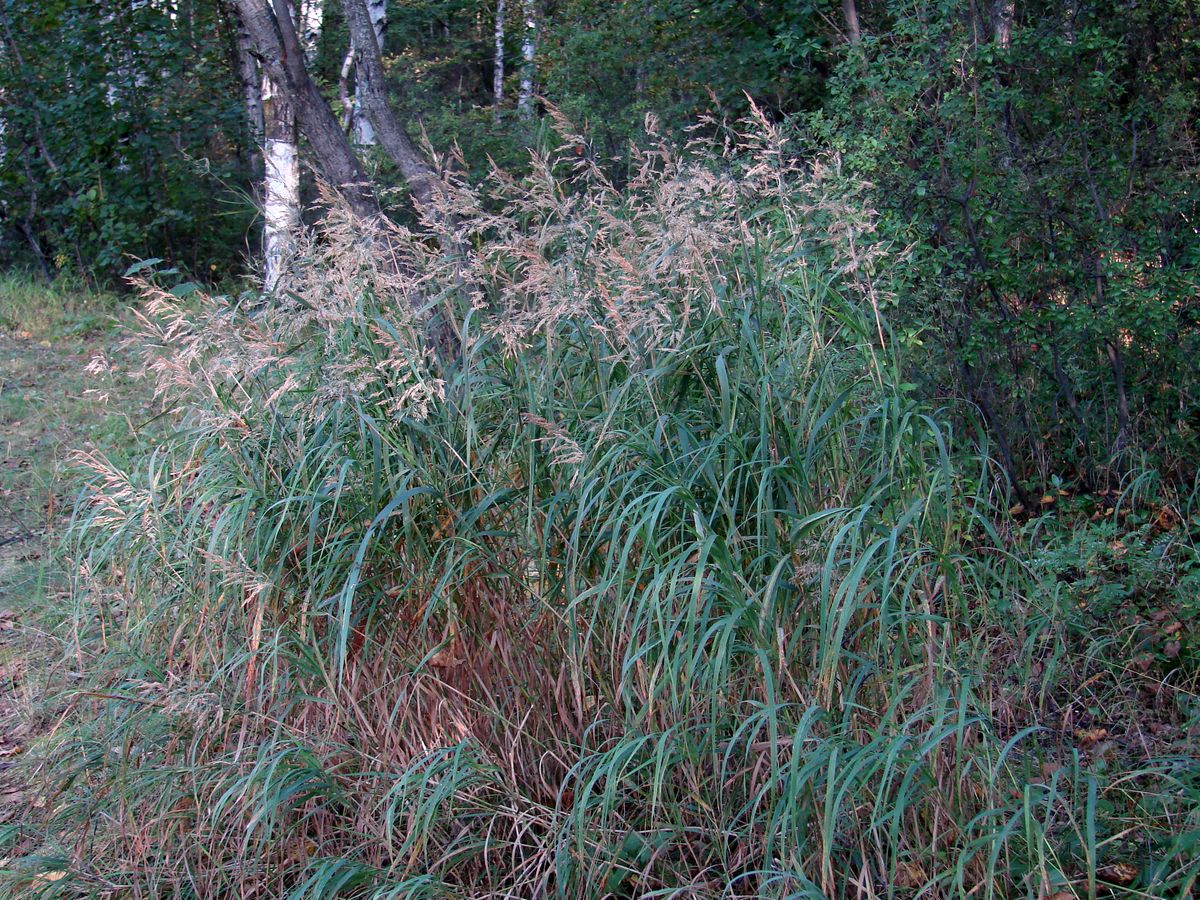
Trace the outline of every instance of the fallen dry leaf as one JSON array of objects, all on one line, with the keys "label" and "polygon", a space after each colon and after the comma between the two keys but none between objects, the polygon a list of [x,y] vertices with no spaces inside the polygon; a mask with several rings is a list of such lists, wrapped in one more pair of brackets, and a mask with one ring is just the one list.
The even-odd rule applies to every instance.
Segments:
[{"label": "fallen dry leaf", "polygon": [[1097,877],[1106,882],[1123,886],[1131,884],[1137,876],[1138,870],[1136,866],[1125,862],[1120,862],[1104,866],[1097,870]]},{"label": "fallen dry leaf", "polygon": [[466,659],[457,652],[457,647],[452,644],[436,652],[429,660],[429,665],[435,668],[454,668],[461,665]]},{"label": "fallen dry leaf", "polygon": [[1094,728],[1090,729],[1079,729],[1075,731],[1075,736],[1081,749],[1087,750],[1092,748],[1108,737],[1108,731],[1104,728]]},{"label": "fallen dry leaf", "polygon": [[921,887],[927,882],[928,878],[924,869],[919,863],[911,862],[903,862],[898,864],[896,869],[895,886],[906,889],[916,889]]}]

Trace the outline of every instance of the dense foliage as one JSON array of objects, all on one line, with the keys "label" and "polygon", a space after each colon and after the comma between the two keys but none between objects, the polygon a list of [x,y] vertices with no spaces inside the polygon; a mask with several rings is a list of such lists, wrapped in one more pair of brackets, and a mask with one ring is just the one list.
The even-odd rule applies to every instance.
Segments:
[{"label": "dense foliage", "polygon": [[215,3],[187,2],[173,9],[154,3],[105,4],[81,0],[5,0],[0,6],[0,120],[3,124],[0,154],[0,263],[30,263],[48,275],[65,272],[110,284],[137,258],[164,257],[206,277],[230,275],[244,260],[250,209],[245,201],[252,159],[235,73],[230,69],[228,29]]},{"label": "dense foliage", "polygon": [[1115,16],[1106,4],[1022,4],[1010,46],[1002,46],[973,16],[932,9],[915,18],[905,2],[879,9],[881,33],[847,56],[830,82],[831,99],[814,119],[816,135],[843,151],[846,171],[875,183],[887,238],[913,248],[894,296],[894,316],[941,356],[921,371],[934,391],[957,388],[979,406],[1014,476],[1046,484],[1055,474],[1089,487],[1103,487],[1108,473],[1135,468],[1149,456],[1165,475],[1188,482],[1196,476],[1200,318],[1197,172],[1200,160],[1196,131],[1199,32],[1195,16],[1170,3],[1139,4]]},{"label": "dense foliage", "polygon": [[[618,186],[628,177],[630,143],[645,142],[648,112],[666,133],[681,134],[706,107],[736,118],[747,110],[747,95],[796,132],[791,151],[809,159],[833,148],[847,177],[874,184],[869,201],[883,213],[873,242],[912,249],[875,302],[902,336],[931,350],[918,380],[929,392],[961,395],[977,407],[1024,506],[1055,478],[1102,489],[1147,461],[1175,483],[1189,484],[1196,474],[1197,263],[1196,16],[1185,4],[1158,0],[1115,14],[1108,3],[1020,4],[1004,32],[994,15],[1007,8],[878,1],[857,8],[863,37],[848,45],[837,9],[806,3],[557,0],[537,4],[536,88],[589,132],[589,146]],[[5,1],[0,91],[4,97],[3,250],[5,258],[110,281],[134,258],[161,257],[206,281],[232,274],[251,246],[248,202],[256,165],[239,104],[232,19],[221,3],[203,0],[174,4]],[[524,0],[509,1],[504,41],[505,96],[493,94],[495,4],[469,0],[391,3],[384,45],[394,103],[408,121],[426,128],[436,149],[460,145],[466,170],[482,178],[492,160],[516,173],[528,167],[528,149],[554,138],[540,122],[517,115],[513,101],[523,69]],[[349,39],[338,3],[297,6],[324,8],[323,28],[311,40],[311,69],[335,108],[345,96],[343,62]],[[398,181],[382,155],[365,149],[376,177]]]}]

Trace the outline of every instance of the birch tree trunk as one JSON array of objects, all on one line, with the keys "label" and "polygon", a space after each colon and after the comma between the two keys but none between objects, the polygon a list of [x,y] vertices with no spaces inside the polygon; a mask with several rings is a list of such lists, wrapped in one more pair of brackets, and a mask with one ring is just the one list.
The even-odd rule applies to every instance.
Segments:
[{"label": "birch tree trunk", "polygon": [[301,0],[299,11],[299,22],[297,23],[302,41],[307,63],[311,66],[315,61],[319,42],[324,20],[324,0]]},{"label": "birch tree trunk", "polygon": [[[440,181],[437,173],[411,138],[397,115],[388,102],[380,46],[373,38],[373,24],[369,9],[370,0],[343,0],[347,23],[356,48],[358,80],[364,111],[372,124],[381,146],[395,164],[406,181],[421,212],[439,226],[435,230],[438,241],[447,254],[461,255],[465,250],[454,231],[453,216],[436,203]],[[459,335],[441,308],[435,308],[430,317],[428,337],[443,359],[453,357],[459,351]]]},{"label": "birch tree trunk", "polygon": [[500,120],[500,111],[503,100],[503,91],[505,74],[504,51],[504,43],[506,11],[506,0],[497,0],[494,28],[494,48],[493,91],[493,120],[498,124]]},{"label": "birch tree trunk", "polygon": [[372,146],[378,142],[371,116],[365,112],[367,84],[370,78],[364,71],[364,48],[368,40],[372,40],[376,57],[380,56],[386,24],[387,0],[366,0],[365,6],[371,28],[358,30],[351,28],[351,46],[357,63],[353,123],[355,145],[361,146]]},{"label": "birch tree trunk", "polygon": [[342,115],[342,129],[349,135],[353,127],[355,111],[354,99],[350,97],[349,86],[350,80],[355,64],[355,52],[352,44],[345,54],[339,75],[338,92]]},{"label": "birch tree trunk", "polygon": [[325,99],[320,93],[308,72],[287,0],[235,0],[235,4],[253,42],[264,73],[289,99],[298,125],[308,138],[315,153],[321,174],[330,185],[340,192],[358,215],[368,218],[380,214],[380,207],[346,136]]},{"label": "birch tree trunk", "polygon": [[295,113],[287,93],[268,77],[264,77],[262,90],[265,131],[263,147],[264,173],[263,190],[264,226],[263,236],[264,268],[264,291],[273,291],[288,261],[300,223],[299,164]]},{"label": "birch tree trunk", "polygon": [[126,109],[134,100],[134,89],[144,87],[147,79],[137,51],[141,35],[137,31],[133,16],[147,5],[147,0],[127,0],[127,2],[101,2],[101,22],[105,38],[103,54],[109,69],[109,76],[106,80],[106,103],[116,110]]},{"label": "birch tree trunk", "polygon": [[376,0],[343,0],[347,23],[354,44],[357,62],[356,95],[361,98],[363,117],[372,127],[372,134],[397,166],[410,188],[415,199],[424,206],[428,206],[433,197],[437,179],[436,173],[409,135],[388,102],[380,46],[374,39],[374,21],[369,7]]},{"label": "birch tree trunk", "polygon": [[523,0],[522,63],[517,106],[520,117],[524,120],[530,120],[533,115],[533,88],[536,71],[536,57],[538,34],[538,13],[536,0]]},{"label": "birch tree trunk", "polygon": [[264,136],[264,119],[262,89],[262,80],[257,62],[253,55],[253,44],[241,18],[234,15],[236,43],[238,75],[242,85],[244,102],[250,134],[256,144],[261,143]]}]

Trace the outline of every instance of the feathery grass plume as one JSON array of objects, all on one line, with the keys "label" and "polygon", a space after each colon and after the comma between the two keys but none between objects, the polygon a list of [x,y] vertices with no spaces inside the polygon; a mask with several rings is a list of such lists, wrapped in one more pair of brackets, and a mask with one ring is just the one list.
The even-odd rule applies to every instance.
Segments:
[{"label": "feathery grass plume", "polygon": [[[870,281],[890,264],[853,189],[792,158],[781,130],[759,116],[679,151],[665,140],[637,153],[627,188],[616,190],[565,121],[560,149],[537,154],[526,180],[497,171],[478,189],[450,175],[425,221],[453,242],[357,220],[334,200],[322,232],[301,249],[278,304],[250,315],[226,298],[180,301],[149,288],[141,340],[161,398],[178,418],[167,442],[123,468],[91,450],[73,530],[81,640],[92,673],[42,757],[49,802],[37,852],[65,859],[56,891],[223,897],[723,897],[1018,896],[1091,891],[1103,866],[1135,858],[1142,895],[1179,895],[1196,879],[1197,772],[1193,759],[1129,742],[1100,755],[1073,738],[1073,698],[1116,672],[1119,656],[1065,637],[1076,609],[995,515],[1007,507],[995,467],[912,393]],[[435,306],[454,313],[462,355],[447,365],[421,345],[421,311]],[[1164,685],[1183,721],[1192,685]],[[168,698],[183,687],[204,702],[190,707]]]}]

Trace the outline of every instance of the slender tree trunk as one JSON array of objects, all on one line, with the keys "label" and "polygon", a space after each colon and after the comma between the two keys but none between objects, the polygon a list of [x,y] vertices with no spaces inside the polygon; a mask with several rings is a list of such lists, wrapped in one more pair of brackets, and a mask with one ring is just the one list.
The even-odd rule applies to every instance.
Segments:
[{"label": "slender tree trunk", "polygon": [[[653,38],[651,30],[647,29],[642,32],[639,42],[641,46],[637,54],[634,82],[634,95],[638,102],[644,101],[648,86],[648,75],[647,60],[653,55]],[[641,14],[646,22],[652,21],[649,0],[642,0],[641,7]],[[753,10],[742,4],[738,4],[747,13],[747,17],[752,17]]]},{"label": "slender tree trunk", "polygon": [[262,81],[257,62],[253,54],[253,43],[244,25],[239,18],[235,23],[238,74],[242,84],[244,101],[249,129],[252,138],[257,144],[263,140],[265,123],[263,110]]},{"label": "slender tree trunk", "polygon": [[[368,185],[349,140],[308,73],[287,0],[235,0],[256,47],[263,70],[276,86],[281,84],[294,109],[296,120],[315,151],[324,178],[344,195],[354,212],[367,219],[382,214],[377,199]],[[437,180],[436,174],[415,146],[386,102],[382,63],[365,0],[343,0],[354,43],[367,115],[371,117],[381,144],[397,164],[419,203],[431,200]],[[430,323],[429,339],[444,357],[452,357],[459,347],[454,327],[436,310]],[[405,263],[397,257],[395,264],[397,274],[404,274]]]},{"label": "slender tree trunk", "polygon": [[861,29],[855,0],[842,0],[842,8],[848,40],[850,44],[857,44],[861,39]]},{"label": "slender tree trunk", "polygon": [[[53,279],[46,255],[37,236],[36,222],[38,211],[38,181],[33,177],[32,170],[29,160],[29,149],[25,144],[22,159],[27,183],[29,187],[29,194],[27,212],[19,227],[28,242],[40,269],[47,283],[52,283]],[[8,201],[0,201],[5,212],[7,212]]]},{"label": "slender tree trunk", "polygon": [[263,249],[265,261],[264,290],[273,291],[286,265],[300,224],[299,163],[295,114],[286,91],[281,89],[269,78],[263,78],[265,137],[263,146],[264,174],[263,200],[264,216]]},{"label": "slender tree trunk", "polygon": [[500,123],[500,111],[503,100],[503,91],[505,74],[504,43],[506,12],[506,0],[497,0],[494,28],[494,57],[493,80],[493,122]]},{"label": "slender tree trunk", "polygon": [[255,47],[265,75],[276,85],[282,86],[290,100],[299,126],[308,138],[316,155],[321,174],[331,186],[340,191],[357,214],[368,218],[380,213],[380,208],[349,142],[332,111],[308,73],[287,0],[236,0],[236,4]]},{"label": "slender tree trunk", "polygon": [[1065,401],[1075,424],[1075,441],[1078,446],[1081,457],[1081,466],[1080,474],[1083,484],[1090,489],[1094,483],[1087,432],[1087,425],[1069,377],[1062,364],[1061,355],[1057,346],[1052,343],[1051,347],[1054,377],[1059,387],[1060,393]]},{"label": "slender tree trunk", "polygon": [[[1130,411],[1127,393],[1124,356],[1120,346],[1120,335],[1105,339],[1104,348],[1112,371],[1117,402],[1118,432],[1112,449],[1114,455],[1124,449],[1130,437]],[[1080,142],[1081,158],[1089,192],[1095,206],[1100,223],[1108,230],[1112,218],[1100,194],[1091,162],[1090,149],[1085,126],[1078,110],[1075,109],[1074,119]],[[1084,270],[1089,270],[1094,280],[1094,302],[1097,309],[1104,309],[1107,300],[1106,281],[1101,254],[1094,250],[1089,250],[1084,261]]]},{"label": "slender tree trunk", "polygon": [[1032,508],[1029,496],[1022,487],[1016,462],[1006,432],[989,399],[992,394],[991,386],[984,383],[967,360],[965,352],[965,338],[961,326],[955,329],[956,346],[955,351],[955,358],[964,384],[972,401],[978,406],[991,435],[995,441],[1000,457],[999,461],[1019,502],[1027,509]]},{"label": "slender tree trunk", "polygon": [[299,20],[297,24],[302,41],[307,63],[311,65],[315,62],[322,29],[324,22],[324,0],[301,0],[299,11]]},{"label": "slender tree trunk", "polygon": [[342,113],[342,130],[349,134],[353,128],[355,113],[354,101],[350,94],[349,85],[355,62],[355,52],[353,46],[350,46],[344,58],[339,76],[338,92]]},{"label": "slender tree trunk", "polygon": [[[992,10],[992,39],[995,45],[1006,52],[1011,46],[1015,14],[1015,0],[996,0]],[[1001,156],[1000,163],[1003,169],[1009,169],[1019,150],[1012,104],[1011,100],[1005,98],[1001,111],[1001,126],[1004,134],[1008,152]],[[996,73],[995,84],[997,88],[1002,89],[1008,85],[1008,65]]]},{"label": "slender tree trunk", "polygon": [[373,133],[384,150],[396,165],[419,203],[428,206],[433,197],[437,179],[436,173],[411,138],[388,102],[380,46],[374,39],[374,27],[367,0],[344,0],[347,23],[356,49],[357,63],[357,94],[361,98],[365,117],[373,127]]},{"label": "slender tree trunk", "polygon": [[537,4],[536,0],[523,0],[523,24],[521,50],[522,54],[522,62],[517,105],[519,115],[524,120],[531,120],[533,116],[533,87],[536,74],[536,56],[539,26]]},{"label": "slender tree trunk", "polygon": [[1118,344],[1114,341],[1106,341],[1106,349],[1114,379],[1114,386],[1117,398],[1118,432],[1114,441],[1113,450],[1114,454],[1124,449],[1128,443],[1130,435],[1130,411],[1127,393],[1126,384],[1124,357]]},{"label": "slender tree trunk", "polygon": [[[370,28],[356,29],[351,27],[351,48],[357,62],[353,123],[354,143],[359,146],[372,146],[378,142],[372,117],[364,112],[367,101],[365,90],[369,76],[364,73],[364,60],[368,42],[374,49],[375,56],[380,57],[386,25],[387,0],[366,0],[365,6]],[[380,79],[380,86],[385,83]]]},{"label": "slender tree trunk", "polygon": [[993,9],[992,19],[993,39],[997,46],[1003,49],[1009,49],[1011,44],[1013,24],[1015,16],[1015,0],[997,0]]},{"label": "slender tree trunk", "polygon": [[[435,202],[439,183],[439,176],[411,138],[397,115],[388,102],[380,46],[374,39],[373,24],[368,6],[369,0],[343,0],[347,22],[357,55],[357,76],[365,113],[373,126],[380,145],[396,165],[407,183],[418,206],[433,220],[442,224],[436,237],[447,254],[461,254],[464,249],[453,232],[453,224]],[[441,310],[435,310],[430,325],[429,338],[444,358],[450,358],[459,351],[458,334]]]}]

